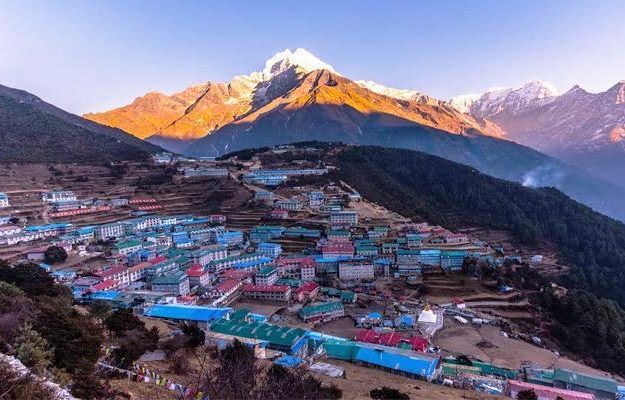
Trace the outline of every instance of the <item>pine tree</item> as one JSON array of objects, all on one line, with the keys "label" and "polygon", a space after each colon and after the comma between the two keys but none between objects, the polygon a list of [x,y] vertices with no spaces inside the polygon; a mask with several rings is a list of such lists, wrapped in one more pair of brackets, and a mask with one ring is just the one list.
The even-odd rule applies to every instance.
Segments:
[{"label": "pine tree", "polygon": [[31,369],[35,374],[41,374],[50,367],[53,354],[46,340],[29,324],[24,324],[19,330],[18,336],[16,340],[16,350],[15,355],[23,364]]}]

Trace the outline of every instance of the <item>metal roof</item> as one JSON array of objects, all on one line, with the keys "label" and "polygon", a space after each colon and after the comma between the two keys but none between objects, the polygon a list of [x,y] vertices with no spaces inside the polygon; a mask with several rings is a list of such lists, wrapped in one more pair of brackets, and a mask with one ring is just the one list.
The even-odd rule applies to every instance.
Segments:
[{"label": "metal roof", "polygon": [[554,381],[559,381],[591,389],[612,393],[617,393],[617,384],[615,380],[598,376],[591,375],[565,369],[556,368],[554,371]]},{"label": "metal roof", "polygon": [[145,313],[146,316],[150,317],[170,319],[209,322],[223,318],[233,309],[229,308],[214,308],[191,305],[169,304],[159,305],[161,304],[150,307]]},{"label": "metal roof", "polygon": [[390,369],[422,376],[428,378],[432,377],[436,369],[438,362],[438,358],[424,358],[406,355],[389,351],[390,350],[365,347],[361,347],[356,354],[355,360],[383,367]]},{"label": "metal roof", "polygon": [[299,342],[307,333],[304,329],[285,326],[281,326],[260,322],[247,322],[239,320],[219,320],[211,325],[211,331],[224,334],[267,341],[272,345],[287,348],[291,348]]}]

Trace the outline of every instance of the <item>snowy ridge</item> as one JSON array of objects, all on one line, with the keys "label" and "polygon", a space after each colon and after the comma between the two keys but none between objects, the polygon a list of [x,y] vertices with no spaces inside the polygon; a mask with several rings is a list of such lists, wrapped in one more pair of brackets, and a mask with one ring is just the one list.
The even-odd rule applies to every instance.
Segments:
[{"label": "snowy ridge", "polygon": [[395,98],[402,100],[412,100],[422,95],[415,90],[401,89],[394,88],[388,87],[376,82],[372,81],[363,80],[359,80],[354,82],[364,88],[376,93],[390,97]]},{"label": "snowy ridge", "polygon": [[305,73],[311,72],[315,70],[324,69],[336,73],[333,66],[322,61],[311,53],[304,49],[299,48],[292,52],[291,50],[287,49],[274,55],[265,62],[265,66],[261,73],[264,80],[268,80],[292,67],[295,67]]},{"label": "snowy ridge", "polygon": [[470,113],[479,117],[483,117],[501,112],[506,112],[514,114],[520,111],[531,107],[543,105],[548,103],[557,97],[559,93],[555,87],[549,83],[543,81],[535,80],[526,83],[519,87],[515,88],[492,88],[481,94],[477,94],[461,95],[453,97],[449,102],[451,106],[464,113]]}]

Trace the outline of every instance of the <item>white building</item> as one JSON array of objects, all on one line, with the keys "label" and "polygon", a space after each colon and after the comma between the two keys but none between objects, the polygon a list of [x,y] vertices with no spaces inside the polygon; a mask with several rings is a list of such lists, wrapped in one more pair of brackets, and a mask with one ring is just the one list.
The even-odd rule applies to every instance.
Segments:
[{"label": "white building", "polygon": [[99,240],[105,240],[111,238],[118,238],[124,236],[124,228],[123,224],[117,223],[113,223],[109,224],[100,225],[96,226],[94,230],[95,238]]},{"label": "white building", "polygon": [[0,192],[0,208],[10,207],[8,196],[4,193]]},{"label": "white building", "polygon": [[361,280],[374,280],[374,267],[372,263],[364,261],[362,262],[343,262],[339,263],[339,279],[344,281]]},{"label": "white building", "polygon": [[185,168],[181,170],[185,178],[202,177],[224,177],[228,176],[228,170],[224,168]]},{"label": "white building", "polygon": [[314,281],[315,279],[315,268],[314,264],[302,264],[301,267],[301,280],[304,281]]},{"label": "white building", "polygon": [[295,199],[291,199],[287,200],[279,200],[274,203],[275,208],[290,211],[300,211],[302,208],[302,204],[299,200]]},{"label": "white building", "polygon": [[76,201],[77,199],[76,195],[71,191],[50,191],[42,194],[42,200],[45,202],[59,202],[72,201]]},{"label": "white building", "polygon": [[426,305],[423,310],[419,315],[418,322],[421,323],[429,323],[434,324],[437,322],[437,318],[436,314],[432,311],[429,305]]},{"label": "white building", "polygon": [[0,226],[0,237],[6,236],[10,236],[18,234],[22,232],[22,228],[18,226],[14,225],[4,225]]},{"label": "white building", "polygon": [[275,268],[269,267],[265,267],[256,273],[255,278],[255,284],[262,286],[270,286],[274,284],[278,280],[279,276],[278,277],[278,272]]},{"label": "white building", "polygon": [[358,224],[358,212],[349,210],[345,210],[343,211],[335,211],[330,214],[330,219],[331,225],[336,226],[350,226]]},{"label": "white building", "polygon": [[276,243],[260,243],[258,246],[257,252],[272,258],[276,258],[280,256],[282,253],[282,248],[280,244]]}]

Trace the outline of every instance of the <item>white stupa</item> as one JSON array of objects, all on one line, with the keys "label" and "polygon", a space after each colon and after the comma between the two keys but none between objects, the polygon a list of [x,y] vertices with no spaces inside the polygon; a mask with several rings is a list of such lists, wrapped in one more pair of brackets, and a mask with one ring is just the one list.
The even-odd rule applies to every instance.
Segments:
[{"label": "white stupa", "polygon": [[428,303],[426,305],[419,315],[418,320],[419,323],[431,323],[435,324],[437,322],[437,318],[436,314],[432,311]]}]

